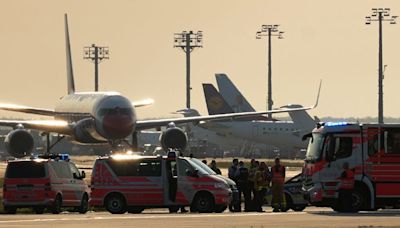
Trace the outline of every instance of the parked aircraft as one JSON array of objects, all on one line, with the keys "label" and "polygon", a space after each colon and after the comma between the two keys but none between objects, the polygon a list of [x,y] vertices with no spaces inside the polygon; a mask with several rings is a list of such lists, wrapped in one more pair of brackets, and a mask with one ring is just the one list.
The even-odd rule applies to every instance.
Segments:
[{"label": "parked aircraft", "polygon": [[0,110],[12,111],[39,115],[53,117],[53,120],[0,120],[0,126],[7,126],[15,128],[7,136],[5,140],[6,148],[9,154],[15,157],[24,157],[32,152],[34,145],[34,141],[31,135],[26,129],[34,129],[45,132],[50,132],[59,133],[60,139],[67,137],[78,143],[89,144],[108,143],[115,147],[122,144],[128,136],[133,134],[135,137],[137,131],[163,126],[170,126],[163,133],[161,137],[161,143],[165,149],[173,148],[183,150],[187,143],[187,138],[184,132],[175,126],[175,124],[226,119],[233,119],[239,117],[252,117],[269,113],[277,113],[300,110],[305,110],[313,107],[294,109],[286,109],[272,110],[264,112],[254,112],[236,113],[208,116],[201,116],[177,118],[148,120],[138,120],[135,112],[135,108],[151,104],[148,100],[133,102],[116,92],[76,92],[74,81],[67,15],[65,14],[66,55],[67,59],[67,74],[68,94],[61,98],[56,106],[54,110],[23,106],[11,104],[0,104]]},{"label": "parked aircraft", "polygon": [[[279,148],[281,156],[289,156],[298,152],[307,147],[307,142],[302,140],[302,136],[310,132],[315,126],[315,121],[310,117],[306,111],[302,110],[302,111],[293,112],[289,113],[293,121],[274,121],[239,119],[227,122],[225,121],[214,121],[200,124],[197,126],[220,133],[227,134],[238,138],[242,138],[254,143],[262,143]],[[203,87],[209,114],[219,114],[232,113],[235,111],[232,108],[212,84],[203,84]],[[231,92],[228,96],[241,97],[246,101],[246,100],[237,89],[236,93],[231,87]],[[300,105],[288,105],[282,107],[290,109],[303,107]],[[226,84],[224,88],[229,88]]]}]

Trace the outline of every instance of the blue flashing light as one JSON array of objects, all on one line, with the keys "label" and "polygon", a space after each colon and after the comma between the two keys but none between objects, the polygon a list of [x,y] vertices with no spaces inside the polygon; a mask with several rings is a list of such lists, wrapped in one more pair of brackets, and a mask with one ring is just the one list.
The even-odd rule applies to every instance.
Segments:
[{"label": "blue flashing light", "polygon": [[70,158],[69,154],[59,154],[59,156],[60,160],[69,161],[70,159]]},{"label": "blue flashing light", "polygon": [[343,126],[350,125],[346,122],[328,122],[324,124],[324,126],[329,127]]}]

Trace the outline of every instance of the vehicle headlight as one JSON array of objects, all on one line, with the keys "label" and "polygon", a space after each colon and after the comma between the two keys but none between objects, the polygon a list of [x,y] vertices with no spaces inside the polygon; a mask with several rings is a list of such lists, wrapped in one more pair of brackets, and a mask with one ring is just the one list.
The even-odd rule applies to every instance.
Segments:
[{"label": "vehicle headlight", "polygon": [[224,183],[214,183],[214,187],[217,188],[222,189],[226,188],[225,189],[230,187],[226,184]]}]

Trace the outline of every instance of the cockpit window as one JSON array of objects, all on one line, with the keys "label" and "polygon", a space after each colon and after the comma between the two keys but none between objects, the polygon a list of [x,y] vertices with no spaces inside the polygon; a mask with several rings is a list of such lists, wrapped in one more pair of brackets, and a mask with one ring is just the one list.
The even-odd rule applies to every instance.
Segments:
[{"label": "cockpit window", "polygon": [[128,108],[121,108],[115,107],[117,108],[104,108],[100,109],[98,113],[100,116],[111,115],[131,115],[132,113],[132,109]]}]

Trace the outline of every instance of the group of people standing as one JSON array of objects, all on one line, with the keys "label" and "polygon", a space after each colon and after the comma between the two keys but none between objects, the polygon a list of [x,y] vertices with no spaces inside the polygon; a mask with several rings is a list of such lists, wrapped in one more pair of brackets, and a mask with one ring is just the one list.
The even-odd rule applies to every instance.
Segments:
[{"label": "group of people standing", "polygon": [[265,162],[259,162],[252,158],[249,169],[244,164],[244,162],[237,159],[233,159],[232,166],[229,168],[228,173],[229,178],[236,182],[239,193],[239,199],[233,207],[232,210],[239,212],[241,209],[241,199],[243,194],[245,207],[243,211],[247,212],[254,211],[263,212],[262,206],[266,200],[265,197],[270,189],[272,193],[272,200],[271,204],[273,208],[273,212],[286,211],[286,202],[284,193],[285,171],[285,167],[280,162],[280,158],[275,158],[274,164],[270,169]]}]

